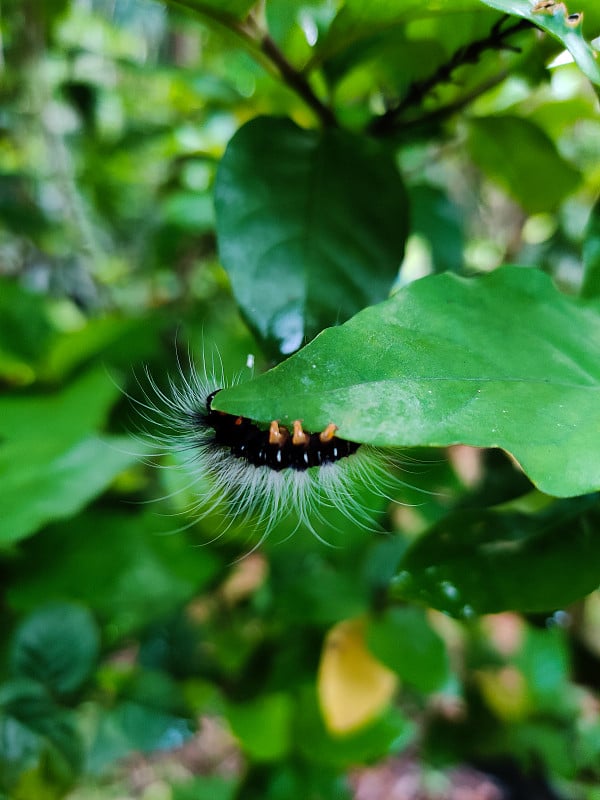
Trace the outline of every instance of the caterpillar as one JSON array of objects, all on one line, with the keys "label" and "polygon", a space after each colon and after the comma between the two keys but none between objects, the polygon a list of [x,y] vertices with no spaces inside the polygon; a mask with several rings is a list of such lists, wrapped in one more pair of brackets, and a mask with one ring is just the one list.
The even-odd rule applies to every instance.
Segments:
[{"label": "caterpillar", "polygon": [[365,492],[390,499],[389,491],[402,483],[395,474],[399,459],[394,451],[347,440],[338,436],[334,420],[319,432],[304,431],[301,420],[295,420],[290,429],[273,419],[269,426],[262,426],[253,420],[219,411],[212,407],[214,396],[228,385],[221,373],[221,381],[213,374],[196,372],[191,363],[188,376],[179,365],[179,380],[168,379],[168,390],[161,389],[147,370],[146,375],[150,391],[143,389],[145,401],[138,401],[142,408],[142,415],[154,428],[144,436],[160,446],[156,454],[174,453],[181,466],[190,477],[189,484],[197,489],[198,498],[191,510],[192,516],[202,517],[225,505],[226,528],[236,520],[253,519],[254,525],[264,531],[264,537],[285,517],[293,515],[297,526],[303,524],[319,539],[326,541],[319,531],[327,528],[324,512],[329,508],[335,508],[354,523],[373,530],[376,511],[365,506],[356,496]]}]

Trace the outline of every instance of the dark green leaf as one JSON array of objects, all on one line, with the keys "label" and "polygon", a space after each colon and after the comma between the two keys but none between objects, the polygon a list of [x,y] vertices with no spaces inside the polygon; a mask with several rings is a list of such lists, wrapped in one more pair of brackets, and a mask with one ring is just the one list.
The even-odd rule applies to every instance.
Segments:
[{"label": "dark green leaf", "polygon": [[443,16],[448,18],[447,25],[451,29],[454,14],[465,11],[476,10],[480,5],[480,0],[455,0],[451,4],[445,0],[436,0],[426,3],[421,0],[403,0],[402,4],[395,0],[346,0],[339,10],[331,25],[327,35],[319,46],[318,55],[320,59],[326,58],[356,42],[397,25],[428,16]]},{"label": "dark green leaf", "polygon": [[16,282],[3,279],[0,283],[0,377],[6,378],[9,382],[26,383],[33,378],[32,364],[40,358],[48,346],[54,330],[50,322],[46,300],[43,296],[36,295],[21,288]]},{"label": "dark green leaf", "polygon": [[592,210],[586,229],[583,251],[584,275],[581,296],[593,298],[600,298],[600,198]]},{"label": "dark green leaf", "polygon": [[219,251],[240,307],[261,338],[285,355],[291,353],[324,327],[345,320],[360,309],[387,296],[402,259],[408,226],[406,193],[391,156],[372,142],[337,130],[315,131],[301,129],[289,120],[263,117],[246,124],[231,140],[217,174],[215,197]]},{"label": "dark green leaf", "polygon": [[411,548],[400,564],[398,574],[391,584],[393,596],[419,601],[457,616],[469,617],[473,615],[511,610],[542,612],[564,607],[594,590],[600,583],[600,540],[597,535],[600,518],[600,509],[595,498],[580,500],[560,501],[535,515],[498,510],[479,510],[455,513],[436,525]]},{"label": "dark green leaf", "polygon": [[417,233],[426,238],[431,248],[432,259],[436,272],[440,272],[448,270],[458,272],[463,267],[463,238],[462,221],[458,207],[450,201],[446,194],[436,187],[422,184],[410,188],[409,194],[411,203],[412,232]]},{"label": "dark green leaf", "polygon": [[288,424],[301,418],[308,430],[321,430],[332,421],[338,425],[340,437],[381,446],[441,446],[457,443],[503,448],[514,455],[530,478],[545,492],[566,497],[600,489],[600,428],[591,422],[597,418],[600,405],[600,364],[589,343],[600,341],[600,306],[557,292],[548,277],[536,270],[509,267],[475,280],[447,274],[417,281],[397,292],[389,301],[362,312],[346,324],[323,332],[316,340],[287,361],[257,379],[218,393],[214,407],[267,423],[274,418]]},{"label": "dark green leaf", "polygon": [[95,733],[88,756],[87,769],[94,773],[101,773],[108,765],[134,751],[148,752],[178,748],[193,735],[192,724],[187,715],[180,687],[165,674],[158,672],[139,672],[134,675],[131,683],[125,687],[115,706],[109,710],[102,709],[97,712]]},{"label": "dark green leaf", "polygon": [[423,692],[431,692],[442,687],[449,675],[449,665],[444,643],[437,633],[431,628],[423,611],[409,607],[388,609],[384,614],[369,621],[367,632],[367,644],[369,649],[379,660],[398,673],[401,679],[411,684]]},{"label": "dark green leaf", "polygon": [[15,675],[35,679],[45,686],[53,695],[67,695],[79,689],[94,669],[99,652],[99,632],[91,614],[85,608],[67,604],[53,604],[37,611],[27,618],[17,629],[11,648],[11,665]]},{"label": "dark green leaf", "polygon": [[109,711],[101,711],[95,738],[91,746],[85,769],[94,774],[100,774],[116,761],[125,757],[135,751],[148,752],[173,749],[181,746],[192,734],[191,725],[187,719],[133,701],[124,701]]},{"label": "dark green leaf", "polygon": [[43,767],[50,777],[65,784],[69,782],[80,769],[82,758],[82,744],[71,715],[56,706],[42,685],[26,679],[10,681],[0,686],[0,786],[9,789],[25,771]]},{"label": "dark green leaf", "polygon": [[578,186],[581,175],[560,156],[552,140],[538,127],[528,120],[515,116],[499,116],[474,118],[469,121],[470,131],[468,145],[475,163],[492,178],[506,189],[530,213],[555,210],[561,200]]}]

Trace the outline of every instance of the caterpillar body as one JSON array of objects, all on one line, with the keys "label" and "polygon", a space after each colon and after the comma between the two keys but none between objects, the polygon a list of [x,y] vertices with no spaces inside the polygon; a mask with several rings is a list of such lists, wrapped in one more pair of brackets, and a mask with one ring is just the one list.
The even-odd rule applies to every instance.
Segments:
[{"label": "caterpillar body", "polygon": [[169,391],[163,391],[148,373],[151,392],[145,391],[142,414],[155,430],[146,435],[160,446],[159,455],[169,452],[176,454],[199,497],[190,513],[201,518],[224,504],[228,527],[233,521],[252,517],[265,536],[286,516],[290,515],[325,541],[327,524],[323,515],[325,509],[335,508],[353,522],[374,529],[373,513],[358,497],[365,492],[387,498],[390,490],[403,482],[393,475],[399,459],[394,452],[337,437],[335,423],[331,422],[320,432],[305,432],[300,419],[294,421],[290,429],[274,419],[266,428],[245,417],[232,415],[212,408],[212,400],[227,383],[205,372],[203,376],[193,371],[186,377],[180,367],[180,381],[169,380]]}]

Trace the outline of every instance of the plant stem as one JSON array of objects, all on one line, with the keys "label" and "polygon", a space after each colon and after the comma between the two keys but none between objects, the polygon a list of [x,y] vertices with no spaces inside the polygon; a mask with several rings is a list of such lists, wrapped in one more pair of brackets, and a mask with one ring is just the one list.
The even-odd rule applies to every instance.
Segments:
[{"label": "plant stem", "polygon": [[[401,123],[402,116],[407,109],[422,103],[424,97],[440,84],[449,82],[454,71],[460,66],[470,63],[476,63],[484,52],[489,49],[505,49],[518,50],[505,42],[508,37],[532,27],[528,20],[522,19],[502,31],[502,26],[509,15],[504,15],[494,26],[487,36],[458,49],[447,62],[443,64],[429,77],[421,81],[413,82],[402,100],[370,123],[368,132],[377,136],[386,136],[394,134]],[[443,115],[439,109],[418,120],[414,120],[407,124],[412,126],[423,121]],[[486,90],[484,84],[468,96],[470,101]],[[453,113],[456,102],[445,107],[448,113]],[[464,106],[466,97],[458,101],[457,111]],[[492,79],[492,86],[500,81]]]},{"label": "plant stem", "polygon": [[277,68],[281,76],[287,85],[296,92],[317,115],[324,126],[335,126],[337,123],[332,109],[324,104],[317,96],[303,74],[293,67],[272,39],[268,33],[262,33],[260,41],[260,49]]},{"label": "plant stem", "polygon": [[332,109],[323,103],[315,93],[304,75],[291,64],[268,33],[259,26],[251,14],[242,22],[234,16],[194,0],[165,0],[169,4],[185,8],[207,18],[228,30],[259,60],[268,71],[280,78],[291,89],[313,110],[324,126],[335,126],[337,123]]}]

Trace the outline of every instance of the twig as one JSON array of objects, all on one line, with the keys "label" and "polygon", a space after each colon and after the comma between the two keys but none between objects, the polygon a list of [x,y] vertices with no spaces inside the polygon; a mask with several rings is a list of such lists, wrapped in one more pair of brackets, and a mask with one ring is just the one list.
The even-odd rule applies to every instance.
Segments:
[{"label": "twig", "polygon": [[268,71],[282,79],[316,114],[324,126],[335,126],[337,123],[332,109],[324,104],[315,93],[304,75],[291,64],[268,33],[259,26],[251,14],[245,20],[241,21],[231,14],[213,8],[195,0],[166,0],[169,4],[182,7],[204,16],[233,34],[263,65]]},{"label": "twig", "polygon": [[[519,51],[519,49],[506,43],[504,39],[533,26],[528,20],[522,19],[502,31],[502,26],[509,17],[505,15],[495,24],[487,36],[458,49],[447,62],[443,64],[429,77],[421,81],[413,82],[402,100],[370,123],[369,132],[376,136],[385,136],[395,133],[405,111],[413,106],[421,104],[424,97],[436,86],[450,81],[453,73],[458,67],[470,63],[476,63],[484,52],[490,49]],[[410,122],[411,126],[439,115],[440,109],[424,117]],[[483,92],[476,89],[474,96],[460,100],[457,110]],[[450,114],[456,104],[450,104],[446,108]],[[493,86],[499,81],[494,79]]]},{"label": "twig", "polygon": [[262,33],[260,40],[260,49],[277,67],[281,76],[287,85],[292,89],[310,106],[320,119],[324,126],[335,126],[337,122],[332,109],[324,104],[317,96],[304,76],[290,64],[268,33]]},{"label": "twig", "polygon": [[507,78],[510,73],[509,69],[505,69],[484,81],[466,94],[451,103],[436,109],[422,116],[402,123],[402,126],[397,128],[393,131],[389,131],[387,135],[394,133],[400,134],[406,131],[414,130],[420,128],[426,128],[446,119],[469,105],[480,96],[501,83]]}]

